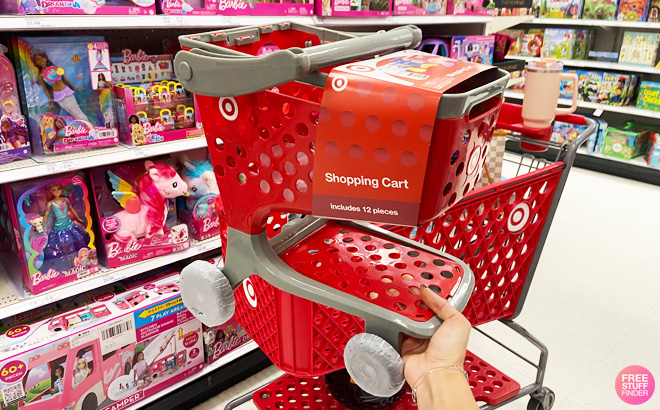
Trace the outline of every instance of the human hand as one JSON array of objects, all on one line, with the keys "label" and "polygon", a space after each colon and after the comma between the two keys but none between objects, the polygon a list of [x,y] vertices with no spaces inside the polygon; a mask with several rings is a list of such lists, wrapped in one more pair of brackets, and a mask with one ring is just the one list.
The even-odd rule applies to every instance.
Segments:
[{"label": "human hand", "polygon": [[471,327],[470,322],[445,299],[436,294],[425,286],[422,286],[421,295],[424,302],[443,322],[431,339],[421,339],[410,337],[405,338],[402,344],[401,355],[405,365],[404,370],[404,376],[409,385],[414,386],[423,375],[430,370],[441,367],[449,367],[457,365],[463,366]]}]

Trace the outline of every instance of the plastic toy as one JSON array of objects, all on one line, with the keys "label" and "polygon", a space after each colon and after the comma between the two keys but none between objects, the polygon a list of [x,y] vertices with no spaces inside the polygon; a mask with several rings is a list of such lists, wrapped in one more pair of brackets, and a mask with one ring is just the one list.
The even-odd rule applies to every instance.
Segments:
[{"label": "plastic toy", "polygon": [[314,2],[314,14],[321,16],[384,16],[392,14],[392,0],[319,0]]},{"label": "plastic toy", "polygon": [[52,318],[48,326],[48,330],[54,332],[68,331],[74,327],[82,325],[88,325],[90,321],[96,321],[101,318],[111,315],[111,311],[103,304],[90,306],[77,310],[75,310],[59,316]]},{"label": "plastic toy", "polygon": [[636,32],[625,32],[619,55],[619,63],[632,64],[647,66],[654,66],[656,62],[657,52],[660,41],[660,34],[656,33]]},{"label": "plastic toy", "polygon": [[638,109],[639,108],[654,111],[660,111],[660,83],[656,82],[646,81],[642,81],[639,90],[637,97],[637,101],[636,105]]},{"label": "plastic toy", "polygon": [[617,20],[622,21],[646,21],[646,15],[649,4],[649,0],[619,0],[619,6],[617,16]]},{"label": "plastic toy", "polygon": [[114,267],[184,249],[190,246],[187,227],[183,224],[176,225],[176,208],[168,203],[171,199],[188,194],[188,187],[173,167],[164,160],[154,161],[139,161],[91,170],[91,176],[99,224],[99,258],[105,266]]},{"label": "plastic toy", "polygon": [[24,159],[29,158],[30,154],[29,137],[25,119],[21,114],[18,93],[18,87],[13,66],[5,54],[9,50],[0,43],[0,164],[7,163],[17,159]]},{"label": "plastic toy", "polygon": [[64,0],[60,1],[46,0],[11,0],[0,3],[0,13],[5,14],[77,14],[116,15],[156,15],[155,0],[115,0],[111,1],[101,0]]},{"label": "plastic toy", "polygon": [[8,255],[7,260],[16,283],[22,281],[26,288],[34,293],[42,292],[98,271],[90,213],[90,208],[87,198],[87,189],[84,177],[81,172],[62,175],[54,178],[44,178],[34,181],[11,184],[5,187],[6,195],[14,206],[11,210],[12,223],[17,231],[16,240],[20,242],[18,248],[24,251]]},{"label": "plastic toy", "polygon": [[617,12],[618,0],[593,0],[589,1],[585,1],[582,16],[583,19],[596,20],[614,20]]},{"label": "plastic toy", "polygon": [[446,14],[447,8],[447,0],[394,0],[393,9],[393,15],[442,15]]},{"label": "plastic toy", "polygon": [[575,39],[575,29],[546,28],[544,33],[543,44],[541,52],[541,57],[551,57],[559,59],[569,59],[573,54],[573,50]]},{"label": "plastic toy", "polygon": [[188,153],[197,160],[192,160],[186,155],[179,158],[178,162],[181,167],[181,176],[188,186],[190,196],[177,198],[178,213],[179,219],[188,226],[194,240],[203,240],[220,234],[219,210],[215,207],[216,197],[220,194],[211,163],[207,159],[207,155],[205,149],[200,152]]},{"label": "plastic toy", "polygon": [[[42,160],[44,155],[116,144],[119,140],[115,126],[112,89],[100,87],[98,81],[92,81],[104,73],[106,79],[110,79],[108,48],[102,37],[65,37],[56,39],[40,37],[13,39],[13,51],[19,72],[23,80],[19,85],[23,96],[23,112],[28,118],[28,125],[33,153],[37,160]],[[100,66],[96,58],[99,54],[103,61]]]}]

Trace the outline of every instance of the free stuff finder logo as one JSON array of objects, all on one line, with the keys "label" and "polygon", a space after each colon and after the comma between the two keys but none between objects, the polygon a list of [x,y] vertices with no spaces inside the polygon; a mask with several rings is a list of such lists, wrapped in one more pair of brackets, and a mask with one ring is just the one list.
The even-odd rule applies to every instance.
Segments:
[{"label": "free stuff finder logo", "polygon": [[615,384],[616,391],[621,400],[628,404],[635,405],[643,404],[651,398],[655,389],[655,382],[652,374],[645,368],[641,366],[629,366],[622,370],[618,375]]}]

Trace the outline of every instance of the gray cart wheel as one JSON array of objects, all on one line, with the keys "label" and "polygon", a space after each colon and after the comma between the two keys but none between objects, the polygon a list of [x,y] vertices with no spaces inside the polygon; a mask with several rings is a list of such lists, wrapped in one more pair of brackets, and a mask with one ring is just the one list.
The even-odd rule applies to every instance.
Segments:
[{"label": "gray cart wheel", "polygon": [[347,371],[361,389],[372,395],[382,397],[389,397],[397,393],[403,386],[405,382],[404,375],[404,362],[394,347],[377,335],[366,333],[361,333],[352,337],[347,344],[344,353],[344,359]]},{"label": "gray cart wheel", "polygon": [[549,410],[553,407],[555,400],[555,395],[553,391],[546,387],[543,387],[540,393],[533,394],[528,404],[527,409],[530,410]]},{"label": "gray cart wheel", "polygon": [[223,324],[234,316],[235,302],[231,284],[225,275],[217,268],[209,262],[197,260],[185,267],[181,272],[180,291],[184,305],[192,312],[195,317],[208,326],[217,326]]}]

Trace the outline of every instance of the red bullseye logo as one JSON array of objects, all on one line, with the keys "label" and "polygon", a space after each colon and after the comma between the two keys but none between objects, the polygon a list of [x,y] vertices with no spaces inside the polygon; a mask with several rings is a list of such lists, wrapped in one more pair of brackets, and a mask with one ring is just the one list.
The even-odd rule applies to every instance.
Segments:
[{"label": "red bullseye logo", "polygon": [[514,233],[520,231],[527,223],[529,219],[530,213],[530,208],[528,204],[524,203],[519,203],[512,211],[509,217],[508,222],[508,228],[510,232]]},{"label": "red bullseye logo", "polygon": [[219,99],[219,107],[220,111],[224,118],[230,121],[234,121],[238,115],[238,106],[236,100],[232,97],[224,97]]},{"label": "red bullseye logo", "polygon": [[331,83],[332,87],[335,91],[340,92],[347,88],[348,82],[348,80],[346,76],[342,75],[336,75],[338,76],[334,77]]},{"label": "red bullseye logo", "polygon": [[346,69],[356,72],[363,73],[367,72],[371,72],[375,71],[375,69],[371,67],[360,65],[349,65],[351,66],[347,66]]},{"label": "red bullseye logo", "polygon": [[246,298],[252,307],[255,308],[257,307],[257,299],[256,292],[253,285],[251,280],[248,278],[243,281],[243,288]]}]

